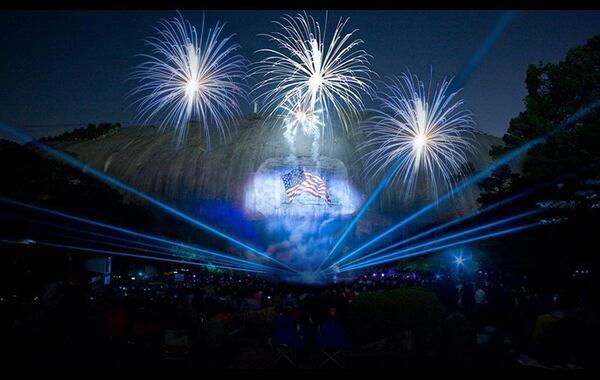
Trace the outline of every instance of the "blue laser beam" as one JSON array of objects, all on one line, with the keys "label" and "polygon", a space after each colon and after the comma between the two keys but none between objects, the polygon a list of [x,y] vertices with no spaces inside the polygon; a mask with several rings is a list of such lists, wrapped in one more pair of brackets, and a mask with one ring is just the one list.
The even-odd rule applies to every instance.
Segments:
[{"label": "blue laser beam", "polygon": [[[530,194],[543,187],[544,186],[537,186],[537,187],[524,191],[512,196],[471,212],[468,214],[457,218],[441,225],[437,226],[413,236],[402,240],[389,246],[383,248],[364,256],[358,257],[345,265],[351,265],[356,262],[360,261],[406,244],[413,241],[420,239],[429,235],[478,216]],[[338,264],[343,262],[345,260],[339,260]]]},{"label": "blue laser beam", "polygon": [[595,160],[592,163],[573,172],[561,175],[547,182],[537,185],[519,193],[506,198],[489,205],[436,227],[395,243],[391,246],[387,246],[370,254],[357,258],[345,265],[350,265],[363,259],[367,259],[367,258],[419,239],[454,225],[475,217],[519,199],[534,193],[566,179],[577,176],[590,170],[595,169],[600,162],[600,160]]},{"label": "blue laser beam", "polygon": [[0,122],[0,129],[12,136],[19,141],[26,144],[30,144],[43,152],[99,179],[110,185],[135,195],[155,206],[178,218],[230,242],[237,246],[249,251],[253,254],[274,262],[294,272],[298,272],[284,263],[255,248],[212,227],[166,204],[151,196],[88,165],[65,153],[41,143],[28,134],[22,132]]},{"label": "blue laser beam", "polygon": [[[69,235],[52,233],[47,232],[44,234],[51,236],[63,238],[105,246],[120,248],[139,251],[180,258],[180,259],[204,261],[213,261],[222,265],[236,265],[230,260],[226,260],[218,258],[209,259],[206,257],[187,258],[181,255],[174,254],[167,251],[161,251],[153,249],[141,248],[132,246],[109,242]],[[244,264],[238,263],[238,268],[251,269],[256,269],[255,267]]]},{"label": "blue laser beam", "polygon": [[[452,93],[458,88],[462,87],[494,45],[506,27],[516,14],[514,11],[504,11],[498,20],[479,48],[475,52],[463,67],[451,85]],[[392,167],[387,175],[383,178],[356,215],[340,236],[332,248],[318,267],[316,271],[319,271],[324,263],[328,260],[339,247],[346,238],[350,231],[362,217],[368,208],[388,184],[390,180],[401,165],[402,159]],[[332,266],[336,265],[335,262]]]},{"label": "blue laser beam", "polygon": [[116,251],[107,250],[76,246],[57,243],[45,242],[41,242],[37,241],[35,245],[72,250],[76,251],[110,255],[113,256],[118,256],[129,257],[147,260],[161,261],[166,262],[199,266],[206,267],[213,266],[222,269],[258,273],[264,273],[266,272],[256,269],[242,269],[242,268],[226,266],[210,264],[206,264],[190,261],[155,257],[153,256],[139,255]]},{"label": "blue laser beam", "polygon": [[45,213],[56,216],[62,217],[67,219],[84,223],[139,237],[167,244],[171,244],[183,248],[189,249],[194,251],[211,255],[247,264],[253,265],[267,269],[275,269],[259,263],[256,263],[236,257],[227,255],[210,250],[193,246],[186,244],[172,241],[154,236],[141,233],[120,227],[73,215],[67,213],[38,206],[22,202],[1,196],[0,197],[0,201],[5,203],[32,210]]},{"label": "blue laser beam", "polygon": [[[431,245],[436,244],[463,236],[468,235],[503,224],[537,214],[545,210],[537,209],[518,214],[489,223],[478,226],[452,234],[436,239],[427,241],[423,243],[384,255],[380,257],[374,258],[367,260],[360,260],[359,263],[364,264],[368,264],[386,258],[395,256],[401,253],[405,253]],[[351,266],[352,265],[347,265],[343,267]]]},{"label": "blue laser beam", "polygon": [[358,265],[347,267],[345,267],[339,271],[344,272],[368,267],[384,263],[418,256],[452,247],[459,245],[465,245],[473,242],[505,235],[521,231],[541,225],[542,223],[536,222],[499,231],[455,242],[449,243],[445,245],[434,247],[420,251],[404,255],[398,257],[385,259],[369,265]]},{"label": "blue laser beam", "polygon": [[[177,253],[170,247],[165,248],[159,246],[138,241],[91,231],[45,222],[23,217],[12,217],[11,220],[21,220],[29,223],[51,227],[73,232],[80,234],[85,234],[132,244],[136,246],[113,243],[91,239],[83,238],[78,236],[59,234],[51,234],[47,231],[43,232],[48,235],[56,236],[103,245],[106,245],[160,254],[175,257],[186,258],[186,256]],[[189,254],[194,256],[192,259],[196,260],[213,261],[228,264],[235,264],[245,267],[254,267],[261,268],[256,263],[232,260],[229,258],[214,257],[210,258],[199,254],[194,251]],[[263,267],[266,269],[272,269],[269,267]],[[150,248],[140,248],[140,246]],[[162,248],[158,251],[156,248]]]},{"label": "blue laser beam", "polygon": [[197,247],[160,238],[150,235],[144,234],[123,228],[92,220],[76,216],[62,212],[46,208],[25,203],[4,197],[0,196],[0,201],[17,206],[34,210],[40,212],[42,212],[80,222],[93,225],[136,236],[167,244],[175,245],[184,248],[193,250],[197,252],[208,254],[226,259],[233,260],[238,262],[268,269],[273,269],[267,266],[220,253]]},{"label": "blue laser beam", "polygon": [[443,196],[431,202],[400,222],[373,238],[337,261],[326,269],[329,269],[336,265],[340,260],[346,260],[369,246],[382,239],[413,220],[429,211],[440,203],[449,199],[458,193],[491,174],[491,172],[526,152],[534,146],[543,142],[549,137],[580,119],[588,115],[600,106],[600,98],[581,108],[555,128],[546,134],[531,140],[501,157],[476,174],[463,181],[460,185],[448,192]]},{"label": "blue laser beam", "polygon": [[322,266],[336,250],[339,246],[345,239],[352,229],[361,218],[370,206],[376,199],[381,191],[387,186],[394,175],[406,159],[398,160],[398,161],[384,178],[380,182],[360,209],[351,222],[346,228],[331,250],[328,253],[317,268],[316,271],[318,272]]},{"label": "blue laser beam", "polygon": [[502,13],[483,42],[475,52],[457,75],[456,78],[451,85],[451,94],[463,86],[481,63],[495,44],[506,28],[516,15],[517,11],[503,11]]}]

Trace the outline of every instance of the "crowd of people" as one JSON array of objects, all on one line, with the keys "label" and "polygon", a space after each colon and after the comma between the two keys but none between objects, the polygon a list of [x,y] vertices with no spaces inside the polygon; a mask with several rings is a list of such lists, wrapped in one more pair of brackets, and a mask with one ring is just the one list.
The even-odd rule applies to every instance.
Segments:
[{"label": "crowd of people", "polygon": [[[483,269],[470,273],[461,273],[451,269],[440,271],[393,271],[365,273],[358,277],[320,286],[279,283],[249,274],[190,272],[177,276],[165,273],[145,278],[126,276],[115,277],[110,285],[93,287],[83,278],[49,284],[33,301],[23,302],[2,298],[1,305],[4,313],[3,332],[14,347],[14,357],[38,358],[52,364],[71,363],[124,366],[147,365],[185,365],[210,368],[233,367],[278,367],[361,366],[359,357],[350,360],[357,345],[346,323],[351,305],[361,295],[408,287],[426,288],[434,292],[444,306],[446,316],[442,330],[443,349],[426,357],[435,365],[444,366],[475,367],[485,365],[579,368],[591,365],[589,349],[598,338],[598,320],[593,295],[575,278],[560,290],[538,285],[525,275],[509,275]],[[406,362],[398,361],[389,365],[419,365],[414,361]]]}]

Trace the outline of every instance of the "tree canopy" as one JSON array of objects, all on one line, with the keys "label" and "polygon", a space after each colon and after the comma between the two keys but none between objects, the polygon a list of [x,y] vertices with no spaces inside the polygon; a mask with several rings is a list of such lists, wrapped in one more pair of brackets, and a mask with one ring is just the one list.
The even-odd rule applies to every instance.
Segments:
[{"label": "tree canopy", "polygon": [[[489,153],[495,158],[535,138],[545,135],[559,126],[570,117],[600,98],[600,35],[588,39],[586,44],[574,48],[568,51],[564,60],[558,63],[540,63],[528,66],[526,80],[527,94],[525,98],[525,110],[511,120],[507,131],[503,138],[505,146],[494,146]],[[529,182],[537,182],[554,178],[560,175],[576,172],[587,165],[600,159],[600,111],[596,109],[562,130],[549,136],[545,141],[529,150],[522,163],[522,177]],[[495,198],[495,191],[506,195],[515,179],[506,168],[500,173],[494,173],[491,177],[480,182],[480,187],[487,195],[483,199]]]}]

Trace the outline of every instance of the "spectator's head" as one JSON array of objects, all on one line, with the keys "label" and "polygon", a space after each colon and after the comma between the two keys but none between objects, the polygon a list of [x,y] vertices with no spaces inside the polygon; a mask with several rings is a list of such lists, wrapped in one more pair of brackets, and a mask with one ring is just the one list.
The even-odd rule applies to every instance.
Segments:
[{"label": "spectator's head", "polygon": [[286,315],[291,315],[293,311],[293,308],[291,304],[290,303],[286,303],[284,311]]},{"label": "spectator's head", "polygon": [[337,314],[337,309],[334,307],[330,307],[328,310],[328,316],[331,318],[336,318]]}]

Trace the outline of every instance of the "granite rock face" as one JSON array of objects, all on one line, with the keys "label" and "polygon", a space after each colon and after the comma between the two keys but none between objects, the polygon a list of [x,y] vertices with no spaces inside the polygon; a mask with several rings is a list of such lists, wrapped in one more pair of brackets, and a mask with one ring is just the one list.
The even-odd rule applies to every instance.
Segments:
[{"label": "granite rock face", "polygon": [[[282,129],[256,115],[249,115],[241,120],[236,129],[232,128],[226,142],[219,142],[215,136],[210,151],[202,140],[202,135],[194,125],[190,126],[188,139],[181,146],[177,146],[174,134],[170,132],[160,132],[156,127],[128,127],[94,140],[82,141],[61,141],[53,143],[55,147],[75,154],[83,161],[98,169],[193,215],[193,210],[185,210],[189,205],[204,201],[221,201],[243,210],[245,203],[245,192],[253,178],[260,170],[289,160],[290,148],[282,133]],[[335,127],[330,130],[337,131],[321,139],[319,147],[320,168],[338,173],[365,199],[377,182],[365,175],[360,146],[362,139],[361,134],[347,134]],[[432,196],[423,184],[419,186],[415,197],[407,201],[401,183],[395,182],[385,190],[369,212],[366,220],[359,227],[367,232],[373,228],[387,224],[389,220],[397,220],[415,208],[431,200]],[[477,187],[473,186],[436,211],[436,220],[444,220],[477,207]],[[477,170],[484,167],[492,161],[488,153],[492,145],[501,144],[501,139],[486,134],[476,133],[476,152],[468,158]],[[298,135],[296,147],[296,156],[303,163],[313,162],[312,137]]]}]

